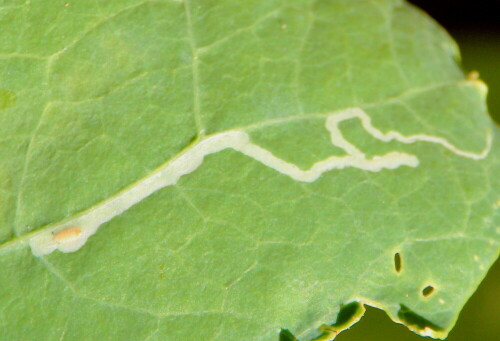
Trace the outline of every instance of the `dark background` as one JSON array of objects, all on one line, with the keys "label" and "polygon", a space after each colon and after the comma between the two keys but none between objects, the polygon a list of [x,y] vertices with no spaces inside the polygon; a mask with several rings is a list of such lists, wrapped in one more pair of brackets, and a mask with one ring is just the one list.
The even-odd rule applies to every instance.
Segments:
[{"label": "dark background", "polygon": [[[450,32],[461,48],[463,68],[465,72],[474,71],[479,71],[481,77],[488,85],[490,89],[488,99],[490,111],[496,122],[500,124],[500,11],[495,7],[500,7],[500,0],[414,0],[410,2],[425,10]],[[478,290],[466,305],[460,316],[456,326],[446,341],[500,341],[500,263],[497,261]],[[384,312],[370,307],[362,320],[347,332],[341,333],[336,340],[343,341],[421,341],[425,339],[410,332],[406,327],[393,323]]]},{"label": "dark background", "polygon": [[[453,37],[458,42],[462,52],[463,70],[468,71],[476,70],[480,72],[482,78],[490,87],[489,104],[491,115],[500,123],[500,10],[500,0],[410,0],[410,2],[424,10],[443,26],[444,26]],[[498,341],[500,338],[490,341]]]},{"label": "dark background", "polygon": [[425,10],[440,23],[453,33],[461,32],[466,34],[471,30],[489,30],[498,32],[500,25],[500,20],[498,8],[494,9],[500,5],[500,0],[410,0],[410,2]]}]

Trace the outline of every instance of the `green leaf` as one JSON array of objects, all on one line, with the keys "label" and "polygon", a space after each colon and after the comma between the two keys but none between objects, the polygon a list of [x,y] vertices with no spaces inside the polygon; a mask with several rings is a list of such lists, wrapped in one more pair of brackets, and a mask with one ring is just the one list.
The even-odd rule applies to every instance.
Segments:
[{"label": "green leaf", "polygon": [[359,320],[366,304],[384,309],[390,318],[423,335],[444,338],[456,321],[458,314],[500,252],[500,133],[488,116],[485,104],[486,86],[479,80],[465,77],[457,64],[458,50],[446,33],[423,13],[399,0],[260,0],[244,2],[225,0],[118,0],[110,1],[2,0],[0,10],[0,340],[328,340]]}]

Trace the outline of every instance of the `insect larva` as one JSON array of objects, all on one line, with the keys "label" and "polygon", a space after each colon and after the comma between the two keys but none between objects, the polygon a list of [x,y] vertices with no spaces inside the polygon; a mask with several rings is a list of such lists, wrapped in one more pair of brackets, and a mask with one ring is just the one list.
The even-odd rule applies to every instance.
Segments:
[{"label": "insect larva", "polygon": [[66,229],[65,229],[54,234],[53,238],[56,242],[60,243],[67,242],[73,240],[77,238],[82,234],[82,230],[79,228],[75,227],[71,227]]}]

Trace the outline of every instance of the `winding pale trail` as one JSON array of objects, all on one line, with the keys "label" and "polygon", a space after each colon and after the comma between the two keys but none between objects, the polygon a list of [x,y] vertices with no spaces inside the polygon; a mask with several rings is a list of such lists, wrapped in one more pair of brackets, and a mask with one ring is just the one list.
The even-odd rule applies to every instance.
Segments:
[{"label": "winding pale trail", "polygon": [[[373,172],[377,172],[386,169],[395,169],[402,166],[417,167],[420,163],[416,156],[399,152],[391,152],[384,155],[369,158],[362,152],[344,138],[339,128],[340,122],[358,117],[365,131],[375,138],[385,142],[394,140],[403,143],[427,142],[438,144],[459,156],[476,160],[485,158],[491,149],[492,135],[488,135],[487,145],[484,151],[478,154],[458,149],[444,138],[421,134],[406,136],[394,131],[384,133],[374,127],[368,114],[359,108],[352,108],[327,115],[326,128],[330,134],[331,143],[345,151],[346,156],[332,156],[317,162],[309,170],[302,170],[298,166],[277,157],[267,150],[251,142],[248,134],[244,131],[236,130],[219,133],[205,138],[184,151],[153,173],[121,192],[80,215],[35,234],[29,241],[33,254],[37,256],[46,255],[57,249],[63,252],[74,252],[81,248],[91,235],[95,233],[101,225],[119,215],[160,189],[176,184],[182,176],[193,172],[201,166],[205,156],[227,149],[233,149],[297,181],[306,182],[314,182],[324,173],[334,169],[353,167]],[[72,233],[64,233],[68,229]]]}]

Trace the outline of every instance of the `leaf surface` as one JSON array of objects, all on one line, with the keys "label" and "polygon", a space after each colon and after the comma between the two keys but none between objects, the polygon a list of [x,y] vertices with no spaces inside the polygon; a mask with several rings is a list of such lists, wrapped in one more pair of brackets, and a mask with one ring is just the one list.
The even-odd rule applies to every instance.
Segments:
[{"label": "leaf surface", "polygon": [[423,335],[444,338],[455,323],[459,312],[499,254],[500,192],[500,133],[488,116],[485,104],[486,88],[480,80],[465,77],[457,63],[459,52],[449,36],[422,12],[399,0],[257,0],[252,2],[188,0],[63,2],[52,0],[0,1],[0,340],[330,340],[361,317],[365,303],[385,310],[390,318]]}]

